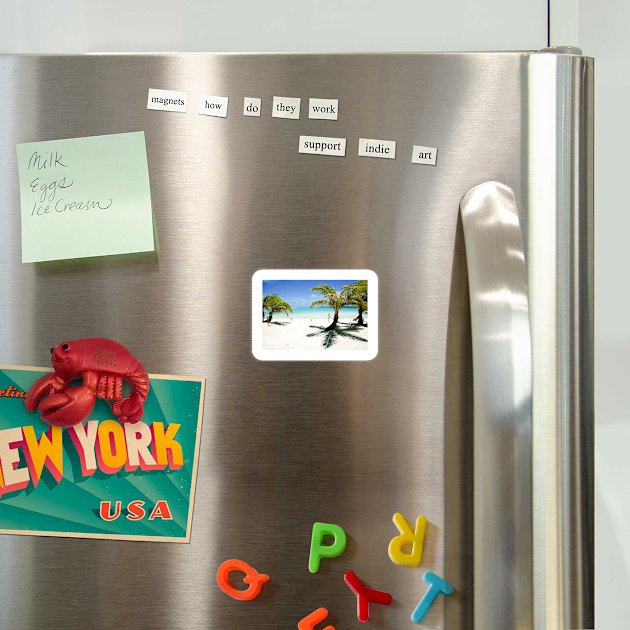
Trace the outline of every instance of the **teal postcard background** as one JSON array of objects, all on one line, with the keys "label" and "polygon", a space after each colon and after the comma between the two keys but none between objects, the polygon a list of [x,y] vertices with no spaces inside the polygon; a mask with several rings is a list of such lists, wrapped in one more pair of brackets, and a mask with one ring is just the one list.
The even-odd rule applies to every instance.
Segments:
[{"label": "teal postcard background", "polygon": [[[0,530],[18,530],[25,533],[87,534],[91,537],[134,536],[173,538],[186,542],[189,512],[192,508],[194,483],[197,432],[201,430],[200,412],[203,380],[179,380],[175,377],[150,378],[150,389],[141,421],[150,426],[153,422],[172,423],[181,424],[175,438],[182,448],[184,465],[178,471],[164,470],[126,472],[124,468],[114,475],[105,474],[99,469],[91,476],[83,477],[79,457],[67,430],[63,430],[63,476],[59,484],[45,466],[36,489],[31,482],[21,490],[0,495]],[[22,399],[2,396],[0,400],[0,430],[17,427],[33,426],[37,438],[50,427],[39,418],[39,412],[28,413]],[[0,368],[0,390],[6,390],[11,385],[25,392],[45,372],[40,370]],[[122,515],[114,521],[103,521],[99,515],[100,501],[112,501],[112,513],[118,500],[122,503]],[[107,401],[97,399],[88,420],[102,421],[115,418]],[[135,522],[125,518],[127,505],[134,500],[145,501],[146,517]],[[151,510],[158,500],[167,500],[173,520],[148,519]],[[19,468],[28,466],[21,447]]]}]

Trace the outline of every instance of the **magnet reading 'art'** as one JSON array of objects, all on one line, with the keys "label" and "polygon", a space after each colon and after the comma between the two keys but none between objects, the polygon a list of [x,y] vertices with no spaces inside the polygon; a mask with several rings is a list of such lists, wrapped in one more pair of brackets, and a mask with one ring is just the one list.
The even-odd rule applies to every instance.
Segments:
[{"label": "magnet reading 'art'", "polygon": [[[246,563],[240,560],[235,559],[231,559],[224,562],[219,568],[217,574],[217,583],[223,592],[235,599],[243,601],[250,601],[257,597],[261,590],[263,583],[269,581],[269,576],[263,574],[259,574],[256,570]],[[233,587],[229,582],[228,574],[232,571],[240,571],[246,574],[243,583],[250,585],[248,589],[244,590],[240,590]]]},{"label": "magnet reading 'art'", "polygon": [[[346,536],[344,530],[340,527],[334,524],[314,523],[313,527],[310,553],[309,560],[309,571],[314,574],[319,570],[320,560],[325,557],[328,558],[336,557],[342,554],[346,546]],[[323,536],[330,535],[334,537],[334,541],[332,545],[323,545]]]},{"label": "magnet reading 'art'", "polygon": [[[26,399],[26,409],[31,412],[38,409],[44,422],[56,427],[71,427],[84,421],[93,409],[96,397],[113,401],[112,410],[121,422],[137,423],[143,416],[143,406],[149,391],[149,378],[141,362],[131,354],[127,348],[112,340],[101,338],[87,338],[66,341],[51,349],[51,362],[55,372],[41,377],[29,389]],[[123,378],[131,385],[130,397],[122,398]],[[70,387],[70,381],[82,377],[82,385]]]},{"label": "magnet reading 'art'", "polygon": [[[389,557],[395,564],[416,567],[421,563],[424,537],[426,528],[427,519],[423,516],[419,516],[416,523],[415,534],[411,529],[402,514],[396,513],[393,517],[393,522],[401,533],[391,541],[388,550]],[[412,550],[410,554],[404,553],[402,550],[405,545],[412,545]]]}]

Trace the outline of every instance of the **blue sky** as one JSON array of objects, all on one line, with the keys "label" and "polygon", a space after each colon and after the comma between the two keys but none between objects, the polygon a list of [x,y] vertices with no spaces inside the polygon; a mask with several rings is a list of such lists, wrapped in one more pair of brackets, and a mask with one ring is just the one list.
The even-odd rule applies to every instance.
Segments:
[{"label": "blue sky", "polygon": [[334,279],[336,280],[271,280],[267,281],[263,280],[263,296],[271,294],[277,294],[292,307],[310,307],[313,302],[322,298],[318,295],[309,291],[314,287],[319,285],[326,284],[336,287],[339,292],[342,287],[353,284],[358,279],[344,280]]}]

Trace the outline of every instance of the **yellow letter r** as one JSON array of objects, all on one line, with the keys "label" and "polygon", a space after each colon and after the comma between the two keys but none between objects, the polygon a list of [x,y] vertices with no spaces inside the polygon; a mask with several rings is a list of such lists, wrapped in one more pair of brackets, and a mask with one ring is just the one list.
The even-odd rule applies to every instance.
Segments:
[{"label": "yellow letter r", "polygon": [[[402,514],[396,513],[393,517],[393,521],[400,532],[400,535],[395,537],[389,544],[388,553],[390,558],[395,564],[409,566],[418,566],[421,562],[424,538],[427,520],[425,516],[418,516],[414,534]],[[412,550],[410,554],[404,553],[401,548],[406,545],[412,545]]]}]

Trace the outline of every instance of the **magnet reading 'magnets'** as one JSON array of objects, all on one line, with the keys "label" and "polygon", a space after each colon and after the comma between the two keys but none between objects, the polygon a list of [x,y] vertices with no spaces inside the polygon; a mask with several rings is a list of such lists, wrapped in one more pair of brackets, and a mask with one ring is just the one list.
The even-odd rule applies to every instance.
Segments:
[{"label": "magnet reading 'magnets'", "polygon": [[[149,378],[142,363],[130,353],[126,347],[114,341],[102,338],[87,338],[67,341],[51,349],[51,361],[54,372],[38,379],[30,388],[25,402],[28,411],[39,410],[43,421],[53,426],[68,427],[81,423],[87,418],[93,408],[96,397],[114,401],[111,409],[121,422],[136,423],[143,416],[143,405],[149,392]],[[123,399],[122,390],[123,378],[131,385],[131,395]],[[83,385],[70,387],[71,380],[82,377]]]}]

